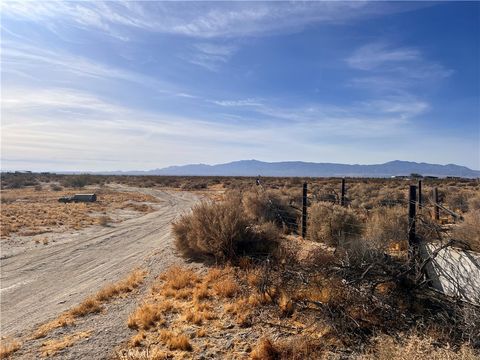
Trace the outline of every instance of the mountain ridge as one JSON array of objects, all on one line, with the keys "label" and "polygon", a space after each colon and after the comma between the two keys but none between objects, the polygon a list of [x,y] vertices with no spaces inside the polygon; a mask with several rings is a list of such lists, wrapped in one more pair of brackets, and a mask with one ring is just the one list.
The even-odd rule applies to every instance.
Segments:
[{"label": "mountain ridge", "polygon": [[450,176],[470,178],[480,177],[480,171],[471,169],[467,167],[454,164],[443,165],[409,161],[395,160],[380,164],[365,165],[357,164],[323,163],[296,161],[267,162],[251,159],[213,165],[203,164],[196,164],[178,165],[145,171],[110,172],[109,174],[144,175],[199,176],[267,176],[290,177],[294,176],[303,177],[327,177],[332,176],[375,177],[407,176],[412,173],[416,173],[426,176],[446,177]]}]

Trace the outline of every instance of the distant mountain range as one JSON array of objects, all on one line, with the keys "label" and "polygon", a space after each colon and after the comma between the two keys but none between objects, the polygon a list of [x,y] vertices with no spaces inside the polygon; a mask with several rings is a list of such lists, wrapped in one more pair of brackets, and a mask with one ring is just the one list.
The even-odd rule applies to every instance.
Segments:
[{"label": "distant mountain range", "polygon": [[433,176],[444,177],[448,176],[472,178],[480,177],[480,171],[453,164],[443,165],[394,160],[383,164],[367,165],[353,165],[333,163],[319,163],[295,161],[279,162],[264,162],[256,160],[242,160],[228,163],[215,165],[195,164],[180,166],[173,166],[147,171],[115,172],[115,174],[144,175],[166,175],[189,176],[265,176],[292,177],[296,176],[301,177],[385,177],[409,175],[415,173],[425,176]]}]

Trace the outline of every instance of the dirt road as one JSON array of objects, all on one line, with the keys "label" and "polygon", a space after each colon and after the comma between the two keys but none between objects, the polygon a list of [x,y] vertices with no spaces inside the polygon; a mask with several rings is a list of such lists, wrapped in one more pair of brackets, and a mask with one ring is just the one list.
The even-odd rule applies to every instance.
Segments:
[{"label": "dirt road", "polygon": [[185,192],[173,192],[148,189],[138,189],[159,198],[161,202],[156,211],[140,217],[106,228],[97,227],[87,230],[81,237],[70,241],[66,240],[45,247],[9,255],[2,254],[0,291],[1,301],[1,336],[23,334],[34,326],[55,317],[63,311],[80,302],[87,296],[96,292],[104,285],[118,280],[127,275],[134,267],[150,265],[152,253],[156,254],[155,267],[161,269],[175,261],[172,237],[170,231],[170,225],[173,219],[188,209],[198,200],[198,196]]}]

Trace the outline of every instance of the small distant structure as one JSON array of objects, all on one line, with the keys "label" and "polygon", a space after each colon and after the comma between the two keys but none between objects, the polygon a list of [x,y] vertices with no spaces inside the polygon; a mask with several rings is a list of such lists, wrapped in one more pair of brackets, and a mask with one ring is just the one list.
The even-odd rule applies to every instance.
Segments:
[{"label": "small distant structure", "polygon": [[58,199],[59,202],[66,203],[70,203],[75,202],[73,203],[84,202],[96,202],[97,198],[96,194],[76,194],[72,196],[65,196]]},{"label": "small distant structure", "polygon": [[424,176],[424,179],[429,180],[435,180],[440,178],[436,176],[435,176]]},{"label": "small distant structure", "polygon": [[394,175],[390,177],[393,179],[409,180],[410,180],[410,177],[405,175]]}]

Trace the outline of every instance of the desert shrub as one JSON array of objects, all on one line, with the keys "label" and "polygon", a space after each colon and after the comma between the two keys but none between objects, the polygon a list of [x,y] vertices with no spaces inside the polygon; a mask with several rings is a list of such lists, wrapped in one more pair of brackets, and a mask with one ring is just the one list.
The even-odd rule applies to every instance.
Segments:
[{"label": "desert shrub", "polygon": [[472,196],[474,197],[470,197],[468,201],[469,209],[472,210],[480,210],[480,196]]},{"label": "desert shrub", "polygon": [[378,204],[381,206],[394,206],[401,205],[405,200],[405,195],[402,191],[391,189],[382,189],[379,193],[378,200]]},{"label": "desert shrub", "polygon": [[[16,197],[9,195],[4,194],[6,193],[1,193],[0,196],[0,203],[3,204],[8,204],[13,203],[17,200]],[[6,225],[4,224],[3,224],[4,226]]]},{"label": "desert shrub", "polygon": [[405,241],[408,235],[408,219],[405,208],[399,207],[393,207],[391,208],[380,208],[375,210],[367,221],[364,239],[371,243],[375,247],[383,249],[391,243],[399,243]]},{"label": "desert shrub", "polygon": [[84,174],[80,175],[73,175],[65,177],[62,182],[62,185],[66,187],[81,188],[91,184],[98,183],[98,181],[92,176],[87,174]]},{"label": "desert shrub", "polygon": [[251,220],[260,223],[270,222],[291,231],[295,230],[297,227],[297,215],[295,209],[290,206],[286,197],[282,197],[278,192],[270,191],[267,192],[258,190],[260,191],[251,191],[244,194],[243,199],[243,204],[247,217]]},{"label": "desert shrub", "polygon": [[417,216],[416,223],[416,234],[418,238],[424,241],[433,241],[442,239],[442,226],[432,219],[430,215],[425,213],[421,213]]},{"label": "desert shrub", "polygon": [[50,186],[52,191],[60,191],[64,189],[59,185],[57,184],[51,184]]},{"label": "desert shrub", "polygon": [[184,190],[198,190],[207,189],[208,185],[207,183],[202,181],[198,181],[192,180],[193,181],[189,181],[181,185],[181,189]]},{"label": "desert shrub", "polygon": [[338,197],[336,194],[330,193],[322,193],[317,196],[318,201],[325,202],[337,203],[338,201]]},{"label": "desert shrub", "polygon": [[455,226],[452,232],[452,237],[458,240],[466,242],[472,249],[476,251],[480,251],[480,210],[471,211],[464,215],[464,221],[459,224]]},{"label": "desert shrub", "polygon": [[467,197],[464,193],[456,192],[457,193],[448,194],[446,198],[446,203],[447,207],[454,211],[456,211],[467,212],[469,203]]},{"label": "desert shrub", "polygon": [[193,207],[191,213],[182,216],[173,226],[174,233],[176,237],[176,246],[182,254],[190,257],[207,256],[212,256],[219,260],[228,260],[235,259],[238,255],[250,252],[256,252],[259,248],[263,248],[270,240],[271,228],[267,230],[261,227],[255,226],[248,219],[242,206],[241,196],[237,193],[230,193],[225,201],[216,203],[208,202],[203,202]]},{"label": "desert shrub", "polygon": [[323,242],[329,245],[337,246],[342,242],[360,238],[362,231],[362,225],[360,220],[356,214],[351,210],[337,205],[319,202],[312,205],[309,210],[308,225],[308,234],[309,238],[315,241]]}]

